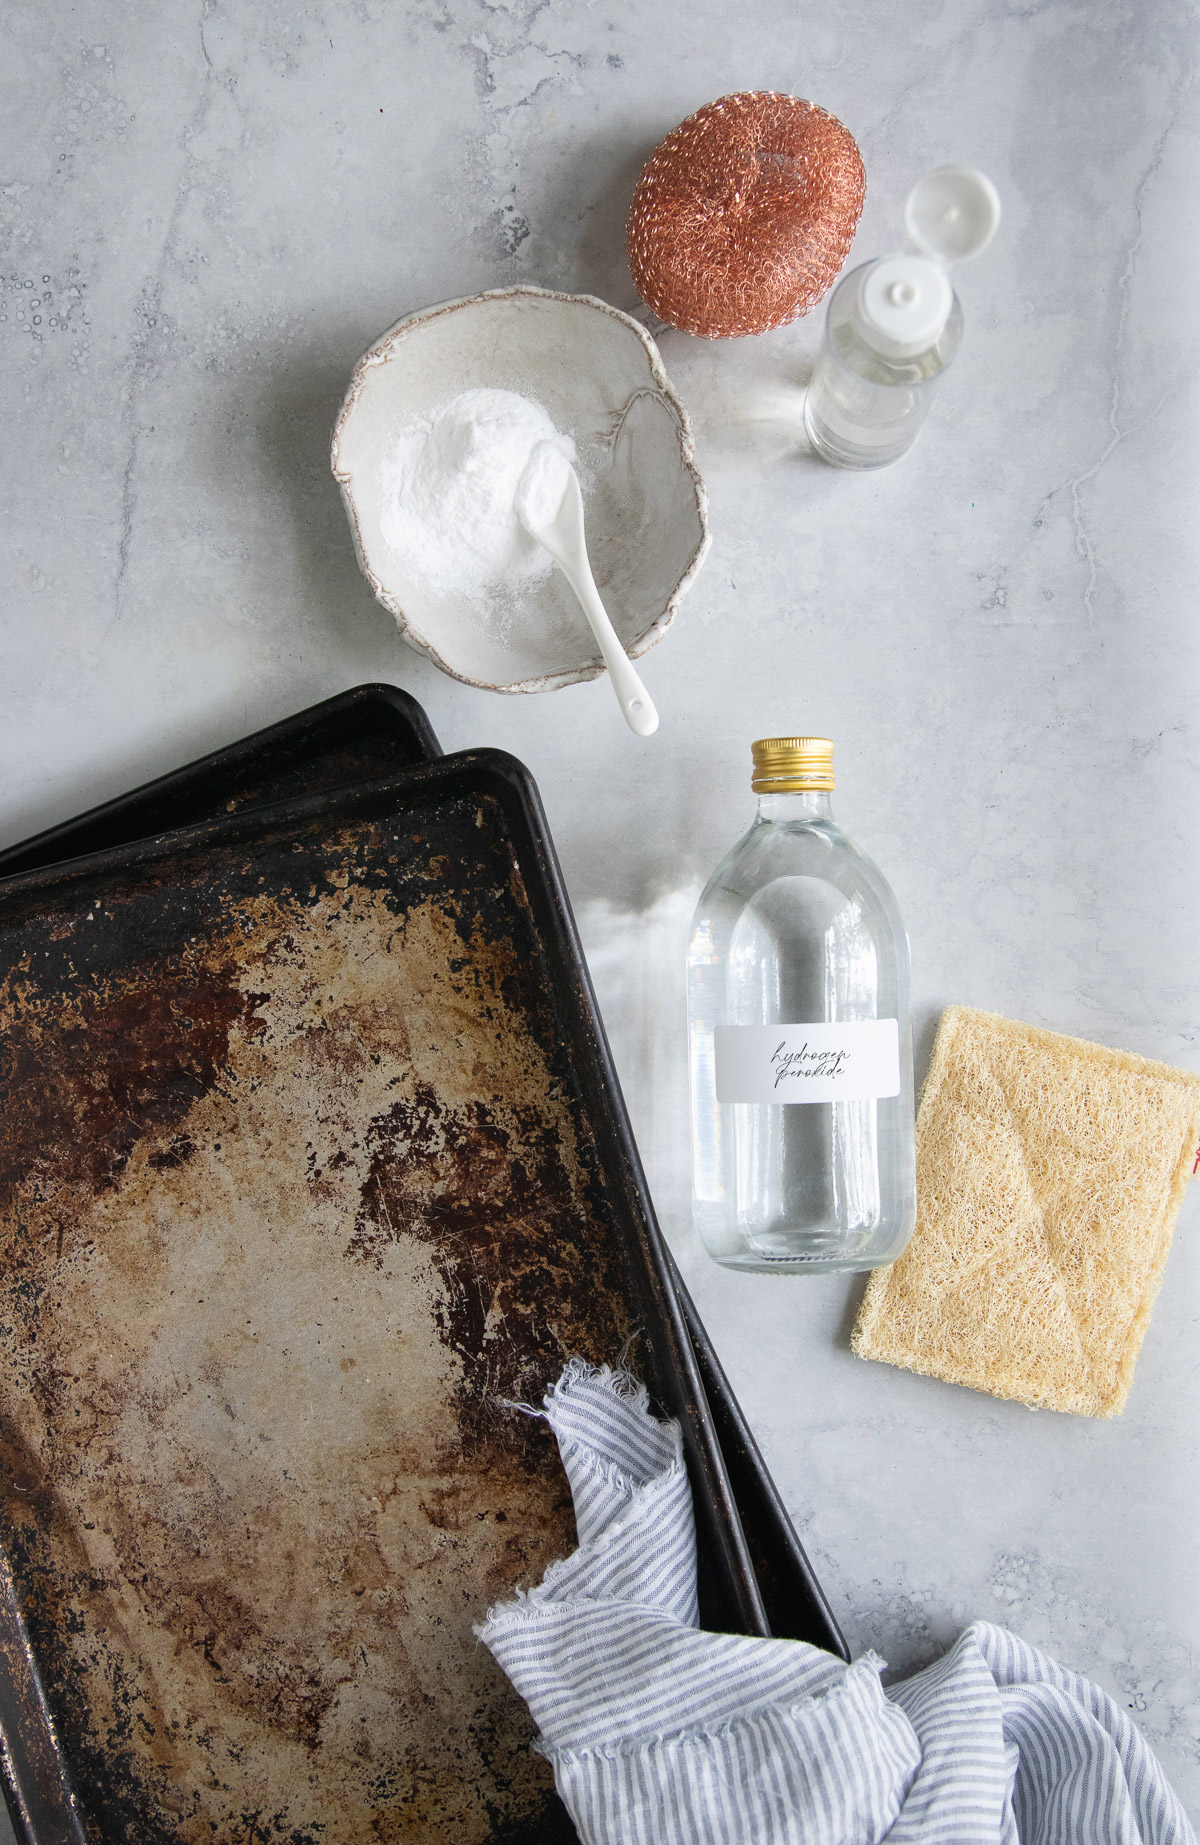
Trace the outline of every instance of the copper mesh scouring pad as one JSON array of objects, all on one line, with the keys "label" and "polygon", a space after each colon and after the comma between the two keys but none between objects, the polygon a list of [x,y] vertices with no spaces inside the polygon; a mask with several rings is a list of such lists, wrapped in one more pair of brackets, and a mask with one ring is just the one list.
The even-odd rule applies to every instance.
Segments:
[{"label": "copper mesh scouring pad", "polygon": [[657,316],[682,330],[710,339],[764,332],[801,316],[824,297],[847,257],[862,208],[865,186],[864,166],[855,141],[843,125],[814,103],[774,92],[742,92],[718,99],[684,121],[663,140],[641,173],[626,226],[629,261],[638,292]]}]

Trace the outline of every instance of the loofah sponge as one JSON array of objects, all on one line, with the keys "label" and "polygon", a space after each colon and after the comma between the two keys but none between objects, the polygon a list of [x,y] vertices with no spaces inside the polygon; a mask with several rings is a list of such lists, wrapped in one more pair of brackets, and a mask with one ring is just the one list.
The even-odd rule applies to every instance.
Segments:
[{"label": "loofah sponge", "polygon": [[893,1265],[872,1274],[851,1341],[858,1354],[1027,1404],[1108,1418],[1123,1409],[1200,1137],[1200,1075],[960,1006],[943,1013],[917,1124],[918,1223],[909,1249]]}]

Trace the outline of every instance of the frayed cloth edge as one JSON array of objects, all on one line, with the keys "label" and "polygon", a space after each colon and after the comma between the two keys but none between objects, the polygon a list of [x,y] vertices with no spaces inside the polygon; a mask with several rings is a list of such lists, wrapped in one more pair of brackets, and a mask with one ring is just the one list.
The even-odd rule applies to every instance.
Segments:
[{"label": "frayed cloth edge", "polygon": [[[771,1711],[796,1716],[841,1696],[873,1675],[877,1683],[886,1663],[871,1650],[843,1669],[840,1679],[826,1688],[792,1699],[769,1699],[714,1726],[693,1725],[677,1731],[661,1730],[607,1744],[556,1747],[539,1734],[531,1746],[553,1765],[622,1759],[664,1746],[683,1747],[696,1743],[707,1747],[741,1731],[755,1727]],[[883,1704],[885,1714],[893,1712],[912,1728],[906,1714],[894,1706]],[[842,1667],[842,1662],[829,1655],[833,1663]]]},{"label": "frayed cloth edge", "polygon": [[[547,1421],[555,1434],[563,1459],[569,1454],[574,1462],[582,1461],[594,1477],[602,1478],[626,1499],[642,1498],[639,1512],[666,1494],[686,1473],[680,1424],[674,1419],[662,1421],[652,1417],[647,1386],[623,1366],[594,1365],[578,1355],[572,1357],[543,1400],[543,1411],[516,1401],[495,1398],[495,1402]],[[554,1419],[555,1408],[581,1385],[595,1381],[662,1433],[672,1449],[667,1464],[647,1480],[637,1481],[614,1462],[603,1462],[586,1441],[573,1437],[560,1437]],[[486,1634],[507,1622],[529,1622],[548,1607],[564,1605],[555,1593],[570,1573],[583,1573],[592,1562],[603,1558],[609,1548],[628,1535],[628,1523],[620,1516],[597,1537],[548,1565],[540,1582],[529,1589],[518,1588],[512,1597],[489,1608],[484,1621],[472,1630],[487,1645]],[[601,1600],[579,1593],[579,1604],[601,1605]],[[632,1337],[622,1350],[622,1360],[632,1344]]]}]

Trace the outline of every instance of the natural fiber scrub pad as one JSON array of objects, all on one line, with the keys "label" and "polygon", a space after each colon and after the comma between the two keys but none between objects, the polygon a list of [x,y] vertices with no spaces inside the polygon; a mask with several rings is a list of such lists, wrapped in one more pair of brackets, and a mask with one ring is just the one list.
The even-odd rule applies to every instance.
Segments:
[{"label": "natural fiber scrub pad", "polygon": [[851,1340],[855,1353],[1034,1406],[1099,1417],[1116,1416],[1124,1406],[1200,1138],[1200,1075],[971,1009],[952,1006],[942,1016],[917,1122],[918,1222],[908,1250],[892,1265],[872,1274]]}]

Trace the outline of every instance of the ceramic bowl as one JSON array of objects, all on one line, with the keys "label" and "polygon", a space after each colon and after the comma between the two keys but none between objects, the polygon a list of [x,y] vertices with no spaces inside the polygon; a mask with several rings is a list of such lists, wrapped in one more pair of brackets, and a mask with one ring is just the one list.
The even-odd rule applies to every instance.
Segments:
[{"label": "ceramic bowl", "polygon": [[634,319],[594,297],[517,286],[443,304],[405,317],[368,350],[356,368],[332,437],[332,466],[342,491],[363,573],[410,645],[456,679],[511,693],[549,690],[596,676],[604,670],[590,627],[557,569],[525,586],[502,626],[485,618],[474,603],[431,592],[410,579],[382,533],[385,466],[401,426],[470,387],[505,388],[541,402],[558,428],[573,437],[584,482],[588,547],[597,583],[622,644],[636,658],[663,636],[709,547],[705,488],[695,464],[689,421],[664,372],[655,343]]}]

